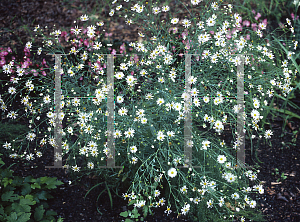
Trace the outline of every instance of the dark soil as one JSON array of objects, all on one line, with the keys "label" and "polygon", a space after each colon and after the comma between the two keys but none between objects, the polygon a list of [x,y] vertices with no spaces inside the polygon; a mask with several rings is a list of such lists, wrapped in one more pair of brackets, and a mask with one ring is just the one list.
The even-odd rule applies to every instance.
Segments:
[{"label": "dark soil", "polygon": [[[288,119],[288,125],[283,128],[284,120],[282,114],[272,120],[270,114],[271,125],[269,126],[274,132],[271,141],[272,145],[270,146],[261,140],[254,145],[255,149],[253,154],[257,153],[257,157],[251,155],[250,144],[248,140],[246,144],[246,163],[254,166],[256,161],[260,167],[259,179],[264,182],[265,194],[256,196],[257,206],[264,214],[267,221],[300,221],[300,163],[299,146],[300,148],[299,132],[294,135],[293,132],[300,129],[300,120],[296,118]],[[65,183],[53,192],[54,199],[50,199],[48,203],[51,209],[57,212],[59,216],[64,217],[66,222],[72,221],[121,221],[122,217],[118,215],[126,209],[127,201],[120,198],[115,194],[113,194],[113,211],[110,207],[110,204],[107,192],[103,194],[98,202],[96,201],[99,194],[105,187],[101,185],[91,191],[84,200],[84,196],[92,185],[102,181],[101,178],[96,179],[86,176],[82,178],[80,183],[68,185],[70,179],[63,169],[45,169],[45,166],[49,166],[53,165],[53,149],[47,149],[41,158],[33,160],[29,166],[22,162],[18,163],[11,167],[15,176],[26,176],[30,175],[36,178],[44,176],[56,177]],[[16,53],[22,54],[25,43],[30,39],[29,34],[21,27],[25,24],[30,24],[31,30],[38,24],[51,27],[55,24],[59,27],[70,27],[76,19],[83,14],[79,9],[83,7],[76,1],[72,1],[72,9],[68,8],[65,3],[58,1],[25,1],[0,1],[0,15],[1,47],[12,47]],[[146,218],[145,221],[189,221],[183,218],[178,218],[174,213],[167,217],[160,208],[155,211],[155,215]],[[136,26],[131,26],[121,38],[130,41],[135,41],[137,38]],[[296,98],[291,100],[300,107],[300,94],[295,92]],[[6,168],[16,161],[10,159],[4,159]],[[276,180],[280,178],[282,171],[287,178],[278,182]],[[289,108],[288,109],[300,115],[300,110]],[[107,10],[104,10],[100,16],[107,17]],[[296,136],[296,140],[293,145],[288,143]],[[124,29],[123,24],[118,24],[119,30]],[[279,175],[273,174],[276,167],[278,169]],[[87,4],[86,7],[93,8],[93,4]],[[102,212],[102,216],[97,210],[97,207]],[[120,32],[115,32],[114,35],[120,35]],[[125,191],[121,191],[117,194],[121,195]],[[280,101],[276,106],[281,107]],[[127,3],[122,2],[123,5]]]},{"label": "dark soil", "polygon": [[[84,197],[88,190],[94,185],[98,183],[103,182],[102,178],[95,179],[88,176],[84,176],[79,183],[69,185],[69,180],[73,180],[66,174],[64,169],[48,169],[44,166],[53,166],[53,149],[47,149],[47,150],[40,159],[33,160],[29,166],[25,163],[28,161],[23,161],[13,165],[10,169],[14,171],[13,176],[21,176],[25,177],[30,175],[36,178],[44,176],[55,177],[65,183],[50,193],[54,198],[47,201],[50,210],[57,212],[57,219],[60,215],[66,222],[73,221],[122,221],[123,217],[119,215],[121,212],[126,210],[127,202],[115,194],[112,193],[113,201],[113,211],[111,208],[109,198],[107,191],[102,194],[97,203],[97,198],[100,192],[105,189],[105,185],[101,185],[92,190],[84,200]],[[177,219],[176,215],[172,214],[167,218],[162,209],[157,209],[154,219],[150,217],[144,221],[188,221],[183,219]],[[9,159],[3,159],[7,166],[17,161]],[[121,196],[126,190],[117,193]],[[102,215],[97,211],[97,207],[102,214]]]}]

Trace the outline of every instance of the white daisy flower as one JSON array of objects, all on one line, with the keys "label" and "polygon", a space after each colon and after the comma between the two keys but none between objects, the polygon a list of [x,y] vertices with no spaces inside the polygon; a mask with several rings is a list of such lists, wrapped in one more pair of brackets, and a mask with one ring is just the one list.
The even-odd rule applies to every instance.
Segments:
[{"label": "white daisy flower", "polygon": [[160,98],[156,101],[159,106],[163,104],[164,103],[164,99],[162,98]]},{"label": "white daisy flower", "polygon": [[170,168],[168,171],[168,176],[172,178],[176,177],[177,173],[177,170],[174,168]]},{"label": "white daisy flower", "polygon": [[135,146],[131,146],[130,149],[131,154],[132,153],[136,153],[137,151],[137,147]]},{"label": "white daisy flower", "polygon": [[80,18],[81,21],[85,21],[89,20],[88,16],[86,15],[82,15]]},{"label": "white daisy flower", "polygon": [[227,159],[226,156],[222,155],[219,155],[218,158],[218,162],[222,164],[225,162],[226,162]]},{"label": "white daisy flower", "polygon": [[273,134],[274,133],[270,130],[266,130],[265,133],[265,138],[267,139],[271,138],[271,137]]}]

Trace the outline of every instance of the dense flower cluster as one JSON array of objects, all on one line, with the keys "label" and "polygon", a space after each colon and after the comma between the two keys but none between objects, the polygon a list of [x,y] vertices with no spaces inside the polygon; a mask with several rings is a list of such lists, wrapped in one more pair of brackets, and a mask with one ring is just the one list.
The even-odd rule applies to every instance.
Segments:
[{"label": "dense flower cluster", "polygon": [[[255,208],[256,202],[248,197],[249,192],[265,193],[262,185],[249,185],[257,181],[257,174],[251,170],[239,172],[235,170],[235,158],[227,151],[230,146],[216,136],[222,134],[226,125],[236,121],[235,117],[242,108],[245,125],[244,132],[248,132],[252,139],[258,135],[270,139],[273,133],[271,129],[265,131],[258,125],[266,117],[264,110],[277,89],[286,97],[292,90],[291,81],[296,70],[289,62],[293,56],[293,51],[287,51],[286,60],[280,61],[282,68],[275,69],[275,53],[270,50],[270,43],[260,42],[260,38],[264,36],[267,25],[266,19],[250,25],[250,21],[244,21],[238,13],[234,13],[232,5],[222,5],[218,2],[212,2],[206,16],[197,22],[191,18],[186,18],[181,21],[176,17],[170,16],[168,41],[163,39],[158,31],[152,28],[155,35],[150,38],[143,33],[138,34],[149,41],[129,43],[130,49],[143,57],[129,56],[124,45],[120,46],[120,53],[125,55],[122,61],[114,70],[114,85],[123,91],[116,91],[114,107],[116,112],[114,125],[115,153],[113,157],[106,138],[109,134],[105,120],[109,115],[106,103],[110,86],[107,82],[107,64],[103,54],[117,54],[115,49],[107,48],[105,43],[100,40],[102,21],[97,22],[97,26],[91,25],[86,28],[78,25],[70,29],[70,34],[64,31],[55,30],[49,34],[55,38],[44,38],[43,47],[37,48],[37,55],[41,56],[43,51],[52,51],[56,48],[61,49],[60,43],[64,41],[71,44],[65,53],[75,60],[63,59],[61,70],[62,82],[61,113],[53,112],[54,97],[53,80],[57,66],[46,62],[44,57],[40,69],[31,68],[32,62],[30,58],[34,43],[26,42],[24,51],[27,57],[21,64],[16,64],[14,60],[7,62],[4,57],[12,50],[1,50],[1,66],[4,74],[10,78],[5,99],[0,96],[1,110],[7,112],[6,117],[14,120],[22,114],[14,110],[7,110],[6,100],[18,98],[24,107],[25,115],[30,116],[29,128],[35,128],[26,134],[26,138],[31,145],[36,141],[42,147],[48,144],[54,149],[57,145],[53,135],[56,117],[62,124],[65,119],[68,125],[62,129],[62,154],[56,153],[56,161],[66,156],[68,163],[64,167],[77,172],[94,169],[105,164],[107,158],[113,158],[120,164],[132,168],[126,173],[132,184],[127,193],[122,196],[132,202],[135,208],[165,207],[165,213],[169,214],[176,211],[171,209],[173,203],[181,202],[180,206],[176,205],[177,214],[188,215],[190,211],[203,207],[211,210],[219,206],[218,212],[228,212],[233,205],[238,209]],[[132,19],[126,17],[128,26],[144,13],[157,15],[171,11],[167,4],[161,7],[135,4],[131,7]],[[201,129],[193,131],[191,138],[186,141],[182,139],[182,124],[189,113],[200,122]],[[184,62],[179,63],[176,57],[185,55],[175,50],[175,42],[179,43],[179,48],[187,54],[198,54],[191,68],[193,74],[185,80],[182,73],[187,72]],[[231,97],[236,91],[235,82],[238,78],[245,78],[244,90],[247,96],[244,107]],[[17,154],[15,144],[7,141],[3,146],[7,151],[11,151],[10,158],[25,157],[29,161],[35,159],[34,153]],[[182,152],[185,145],[193,150],[193,155],[198,156],[192,163],[199,168],[190,166],[183,170],[177,166],[187,166]],[[169,186],[169,199],[161,196],[163,182]],[[242,138],[239,134],[231,148],[237,149]],[[200,7],[202,0],[191,0],[192,7]],[[269,72],[259,68],[263,64],[273,65]],[[242,65],[246,68],[244,74],[236,72],[236,67]],[[108,14],[112,16],[124,7],[119,5]],[[49,126],[44,132],[37,127],[43,122]],[[190,91],[185,90],[179,85],[184,82],[190,85]],[[86,161],[80,165],[72,156],[77,156]],[[88,15],[81,15],[80,22],[89,21]],[[289,30],[293,32],[291,21],[287,19]],[[33,31],[42,34],[42,29],[38,26]],[[37,159],[43,154],[35,149]],[[184,31],[178,36],[174,35],[184,27]],[[71,142],[71,136],[76,136],[76,142]],[[242,61],[238,55],[247,54]],[[41,113],[46,113],[46,119],[41,118]],[[255,17],[256,21],[262,16],[258,13]],[[299,43],[294,42],[294,51]],[[221,69],[224,75],[218,75]],[[42,84],[36,80],[42,80]]]}]

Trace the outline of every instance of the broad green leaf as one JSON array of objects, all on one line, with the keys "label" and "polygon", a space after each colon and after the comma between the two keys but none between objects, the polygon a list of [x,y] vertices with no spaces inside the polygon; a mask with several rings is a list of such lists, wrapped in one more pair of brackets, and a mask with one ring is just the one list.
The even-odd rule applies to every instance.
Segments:
[{"label": "broad green leaf", "polygon": [[13,180],[8,178],[3,178],[2,181],[4,183],[4,187],[5,187],[9,184],[13,184],[12,183]]},{"label": "broad green leaf", "polygon": [[6,218],[8,222],[12,222],[17,221],[18,216],[16,212],[11,213],[7,218]]},{"label": "broad green leaf", "polygon": [[1,197],[2,201],[7,201],[14,202],[14,201],[19,199],[19,195],[18,194],[14,194],[14,191],[7,191],[9,192],[5,192],[4,195],[3,193]]},{"label": "broad green leaf", "polygon": [[21,190],[21,194],[24,196],[30,193],[31,191],[31,187],[29,183],[24,183]]},{"label": "broad green leaf", "polygon": [[14,211],[18,213],[19,212],[28,212],[28,214],[31,210],[31,207],[28,205],[26,205],[18,203],[13,203],[11,206]]},{"label": "broad green leaf", "polygon": [[45,183],[47,184],[46,188],[51,189],[56,189],[57,187],[57,185],[61,185],[64,183],[60,181],[57,181],[57,177],[51,178],[53,177],[42,177],[41,179],[41,183]]},{"label": "broad green leaf", "polygon": [[46,213],[46,216],[55,216],[58,214],[56,212],[52,210],[48,210]]},{"label": "broad green leaf", "polygon": [[32,180],[34,178],[31,176],[27,176],[26,178],[25,176],[24,183],[32,182],[36,182]]},{"label": "broad green leaf", "polygon": [[121,212],[120,215],[120,216],[124,217],[128,217],[128,212],[126,210],[125,212]]},{"label": "broad green leaf", "polygon": [[[24,204],[32,205],[36,204],[36,201],[33,200],[33,196],[32,195],[28,195],[28,193],[25,197],[25,199],[22,195],[20,198],[20,204],[22,200],[23,202],[21,203]],[[25,200],[26,200],[28,201],[23,201]]]},{"label": "broad green leaf", "polygon": [[31,213],[22,213],[18,218],[16,222],[25,222],[29,220],[30,220]]},{"label": "broad green leaf", "polygon": [[37,193],[36,194],[37,198],[41,200],[47,200],[48,198],[48,193],[46,191],[42,190]]},{"label": "broad green leaf", "polygon": [[40,207],[35,208],[35,210],[34,217],[36,221],[41,221],[39,220],[43,219],[43,215],[45,211],[45,208],[44,210],[43,205],[38,206]]},{"label": "broad green leaf", "polygon": [[41,188],[40,184],[39,184],[35,182],[34,184],[31,184],[31,188],[33,189],[38,188],[40,189]]}]

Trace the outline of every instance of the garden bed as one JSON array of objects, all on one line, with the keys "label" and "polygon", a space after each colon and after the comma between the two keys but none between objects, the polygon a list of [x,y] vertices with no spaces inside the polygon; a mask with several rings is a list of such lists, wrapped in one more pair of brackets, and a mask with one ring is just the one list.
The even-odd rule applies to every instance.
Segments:
[{"label": "garden bed", "polygon": [[[274,135],[271,141],[272,146],[261,143],[256,151],[257,157],[262,163],[258,162],[260,171],[258,178],[264,182],[265,194],[256,196],[257,206],[263,213],[266,217],[267,221],[300,221],[300,185],[299,174],[300,170],[299,151],[300,142],[297,135],[296,145],[281,145],[283,140],[287,144],[295,137],[288,125],[281,131],[283,119],[277,116],[272,123],[272,127],[274,131]],[[53,148],[45,151],[47,152],[39,159],[33,160],[29,166],[24,160],[11,167],[15,175],[26,177],[30,175],[36,178],[43,176],[55,177],[65,183],[53,192],[54,199],[49,200],[49,206],[67,221],[121,221],[122,217],[119,214],[126,209],[127,202],[113,194],[113,209],[110,208],[110,204],[107,191],[102,195],[97,204],[97,197],[101,191],[105,189],[105,185],[101,185],[91,191],[84,201],[84,196],[91,187],[99,182],[104,182],[99,178],[91,178],[84,176],[78,185],[68,184],[69,178],[64,169],[45,169],[45,166],[49,166],[53,165]],[[144,221],[189,221],[183,217],[179,218],[174,214],[167,216],[163,213],[163,209],[157,208],[153,217],[149,216]],[[248,141],[246,144],[246,163],[251,164],[255,164],[252,159]],[[300,123],[299,119],[292,119],[291,125],[294,129],[299,129]],[[7,166],[17,161],[10,159],[3,159]],[[286,179],[281,178],[281,173],[285,173]],[[97,206],[103,214],[97,213]],[[277,176],[275,168],[278,169],[279,174]],[[119,193],[120,196],[125,190]],[[253,157],[256,162],[258,161]]]},{"label": "garden bed", "polygon": [[[270,127],[274,133],[271,140],[272,147],[262,142],[255,145],[257,147],[255,151],[258,161],[251,153],[249,141],[246,141],[246,164],[255,165],[254,160],[258,163],[260,171],[257,178],[264,182],[265,194],[256,196],[257,206],[266,216],[267,221],[300,221],[300,157],[299,153],[300,142],[298,137],[299,133],[292,133],[299,129],[300,123],[299,119],[293,118],[289,119],[287,125],[282,129],[284,121],[279,115],[271,123]],[[111,209],[108,193],[104,192],[97,204],[97,196],[106,187],[101,185],[91,191],[84,200],[85,194],[93,185],[104,181],[99,178],[91,178],[84,176],[78,184],[69,184],[70,179],[64,169],[45,169],[45,166],[49,166],[53,165],[53,148],[49,147],[41,158],[31,161],[29,165],[24,161],[19,162],[11,167],[15,175],[24,177],[30,175],[36,178],[43,176],[56,177],[65,184],[52,192],[54,199],[49,200],[50,209],[55,211],[67,221],[120,221],[123,219],[119,214],[126,209],[127,202],[113,193],[113,209]],[[25,20],[30,23],[34,18],[38,18],[31,28],[38,24],[41,24],[50,26],[54,24],[60,27],[70,27],[73,20],[77,19],[82,13],[77,9],[84,6],[75,1],[73,4],[74,10],[70,10],[60,5],[59,1],[55,1],[42,5],[42,3],[36,4],[17,1],[14,3],[9,3],[5,8],[3,4],[1,10],[6,9],[1,18],[3,22],[4,27],[8,27],[15,32],[13,33],[2,28],[1,42],[5,42],[4,46],[13,46],[17,55],[23,55],[23,48],[25,43],[29,40],[25,29],[20,28],[23,22],[20,17],[24,16]],[[144,221],[189,221],[184,217],[177,218],[175,214],[167,215],[163,213],[163,209],[157,208],[153,217],[149,216]],[[136,27],[128,33],[126,41],[134,41],[137,37],[135,33]],[[17,161],[10,159],[3,159],[6,168]],[[295,95],[293,102],[300,106],[299,93]],[[300,110],[289,108],[289,109],[300,116]],[[116,29],[122,30],[122,24],[117,24]],[[21,15],[14,20],[13,16],[17,14]],[[127,190],[120,190],[118,194],[120,195]],[[289,144],[293,138],[296,138],[293,144]],[[92,3],[86,6],[92,8]],[[23,45],[18,42],[20,39],[24,44]],[[50,19],[55,16],[56,20]],[[19,40],[17,36],[22,36]],[[226,134],[223,139],[227,139]],[[97,210],[101,211],[102,216]]]}]

